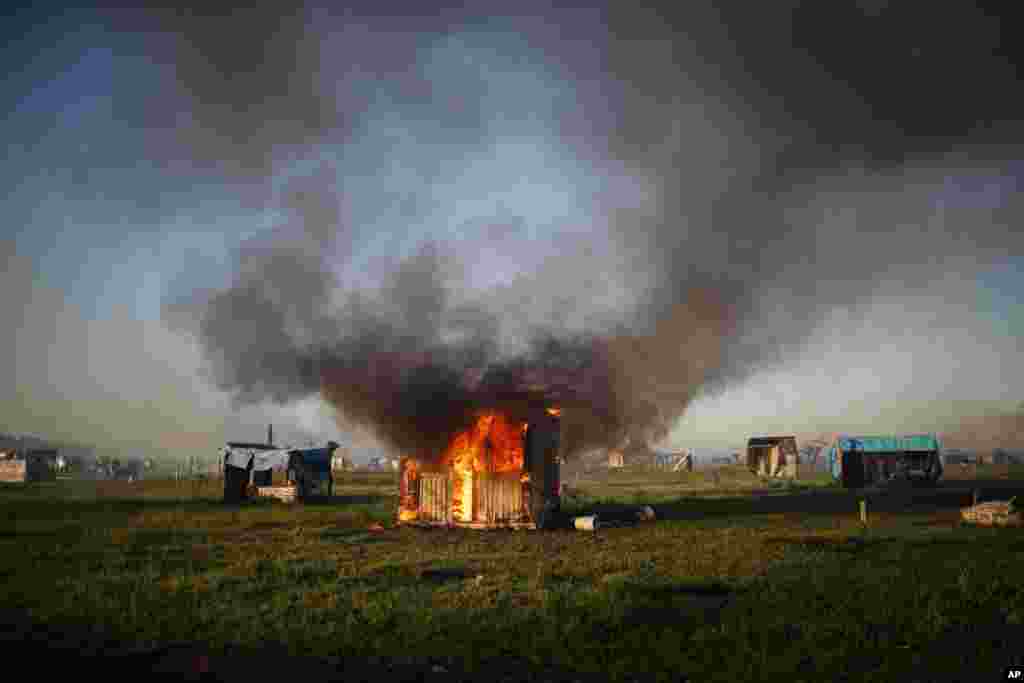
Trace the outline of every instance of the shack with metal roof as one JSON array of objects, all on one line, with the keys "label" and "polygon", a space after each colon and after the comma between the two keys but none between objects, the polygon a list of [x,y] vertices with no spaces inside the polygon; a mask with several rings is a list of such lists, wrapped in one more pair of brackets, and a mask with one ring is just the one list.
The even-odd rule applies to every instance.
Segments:
[{"label": "shack with metal roof", "polygon": [[[277,448],[263,444],[231,443],[223,450],[224,466],[224,498],[226,502],[240,502],[248,497],[254,488],[258,496],[263,489],[289,488],[291,493],[285,499],[305,501],[333,496],[333,478],[331,465],[333,453],[340,445],[329,441],[326,447],[301,449]],[[275,471],[284,473],[286,480],[285,487],[273,487],[273,475]],[[272,496],[280,498],[279,492],[274,491]]]},{"label": "shack with metal roof", "polygon": [[3,453],[0,459],[0,481],[15,482],[25,482],[52,481],[56,479],[56,463],[58,455],[57,449],[31,449],[24,452],[11,451]]},{"label": "shack with metal roof", "polygon": [[942,476],[941,445],[935,433],[906,435],[854,436],[837,435],[828,448],[828,461],[833,478],[847,488],[856,488],[888,482],[897,479],[934,483]]}]

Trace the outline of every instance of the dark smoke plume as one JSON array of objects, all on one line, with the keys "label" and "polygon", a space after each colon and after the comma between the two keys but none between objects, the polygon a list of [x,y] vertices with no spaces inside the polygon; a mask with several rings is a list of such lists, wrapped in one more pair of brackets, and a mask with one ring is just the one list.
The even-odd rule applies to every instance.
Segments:
[{"label": "dark smoke plume", "polygon": [[[688,285],[714,290],[731,312],[730,333],[721,339],[720,362],[707,374],[705,389],[722,388],[793,354],[832,309],[857,307],[874,297],[922,289],[949,270],[971,275],[1008,254],[1020,256],[1024,242],[1017,227],[1021,207],[1010,162],[1020,156],[1022,100],[1015,94],[1016,69],[1004,54],[1007,27],[973,7],[946,5],[924,29],[912,4],[843,4],[819,9],[808,3],[752,7],[737,4],[714,10],[686,5],[672,12],[634,11],[611,17],[610,75],[629,85],[620,126],[613,137],[614,153],[630,162],[654,186],[652,208],[618,218],[623,243],[641,243],[635,268],[655,271],[657,283],[638,322],[650,328],[667,315]],[[1000,181],[1005,184],[996,208],[961,196]],[[951,31],[971,38],[953,45],[944,39]]]},{"label": "dark smoke plume", "polygon": [[[560,251],[534,278],[488,292],[466,292],[458,278],[459,264],[472,255],[429,243],[391,272],[376,290],[338,291],[335,234],[345,235],[328,188],[296,203],[302,235],[245,247],[239,256],[236,282],[200,307],[199,328],[219,386],[241,399],[287,401],[318,393],[337,408],[342,422],[366,426],[399,451],[436,451],[480,409],[494,407],[520,414],[535,405],[563,405],[569,450],[663,438],[699,392],[719,390],[793,355],[830,311],[926,288],[944,271],[978,272],[999,259],[1024,254],[1019,201],[1010,167],[1022,141],[1014,68],[1000,52],[1000,23],[975,10],[930,8],[927,24],[901,5],[787,5],[742,3],[742,9],[647,12],[630,5],[627,15],[608,14],[600,79],[618,97],[606,147],[647,189],[647,203],[614,213],[613,233],[624,282],[633,283],[630,299],[613,315],[600,318],[580,281],[610,262],[587,260],[585,245]],[[268,45],[290,55],[272,66],[258,67],[221,93],[222,76],[197,78],[198,109],[213,130],[264,157],[265,145],[297,120],[295,131],[320,130],[326,121],[315,90],[307,90],[309,72],[292,82],[306,49],[305,34],[287,22]],[[276,105],[296,96],[296,111],[311,113],[263,133],[258,122],[276,120]],[[247,89],[266,80],[269,98],[252,110],[237,111],[217,98],[258,102]],[[975,201],[985,183],[1002,184],[995,204]],[[972,42],[947,41],[943,30],[972,35]],[[199,62],[188,55],[179,66],[185,79]],[[225,73],[239,72],[225,46]]]},{"label": "dark smoke plume", "polygon": [[165,160],[184,162],[193,167],[216,170],[233,179],[260,180],[272,173],[274,163],[285,152],[314,144],[341,124],[332,99],[321,84],[320,34],[316,33],[310,9],[301,5],[262,4],[245,7],[217,1],[198,4],[183,3],[140,10],[111,9],[106,11],[115,30],[145,34],[152,57],[172,68],[175,85],[147,108],[154,147]]}]

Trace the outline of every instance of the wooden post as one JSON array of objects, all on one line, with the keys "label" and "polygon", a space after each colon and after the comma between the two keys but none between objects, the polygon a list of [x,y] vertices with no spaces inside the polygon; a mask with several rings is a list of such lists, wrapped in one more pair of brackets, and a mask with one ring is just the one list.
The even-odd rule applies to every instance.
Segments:
[{"label": "wooden post", "polygon": [[980,493],[978,489],[974,489],[973,492],[973,501],[972,505],[977,505],[979,501],[980,495]]},{"label": "wooden post", "polygon": [[859,502],[860,518],[862,524],[866,526],[867,524],[867,500],[862,498]]}]

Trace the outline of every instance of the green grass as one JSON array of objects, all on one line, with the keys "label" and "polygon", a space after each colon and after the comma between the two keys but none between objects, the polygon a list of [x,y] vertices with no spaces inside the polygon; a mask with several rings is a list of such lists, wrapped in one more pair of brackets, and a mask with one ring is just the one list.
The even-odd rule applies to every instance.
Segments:
[{"label": "green grass", "polygon": [[167,642],[202,641],[215,651],[283,642],[298,654],[359,656],[430,655],[457,659],[486,673],[488,660],[507,658],[620,680],[775,680],[932,680],[984,680],[1005,665],[1010,642],[1024,642],[1024,593],[1019,582],[1024,566],[1024,533],[1016,529],[981,529],[962,526],[956,508],[871,513],[870,528],[861,528],[853,498],[820,484],[797,483],[816,494],[793,498],[849,503],[847,511],[758,512],[740,472],[716,491],[690,473],[623,472],[589,482],[590,495],[572,503],[578,509],[648,502],[664,513],[658,523],[587,533],[390,528],[396,488],[395,474],[347,474],[337,485],[338,500],[322,505],[251,504],[223,506],[217,481],[191,489],[178,482],[106,483],[63,482],[0,487],[0,608],[29,613],[36,622],[69,630],[82,627],[146,647]]}]

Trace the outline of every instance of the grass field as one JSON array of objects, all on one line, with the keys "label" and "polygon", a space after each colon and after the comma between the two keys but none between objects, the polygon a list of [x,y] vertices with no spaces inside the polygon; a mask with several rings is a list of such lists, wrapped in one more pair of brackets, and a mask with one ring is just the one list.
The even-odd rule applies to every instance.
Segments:
[{"label": "grass field", "polygon": [[[969,528],[958,521],[965,492],[955,488],[921,496],[892,492],[869,499],[867,528],[858,519],[857,497],[818,478],[767,487],[740,468],[676,473],[630,470],[566,478],[576,495],[565,502],[570,511],[614,515],[634,503],[650,503],[659,514],[657,523],[596,531],[484,531],[392,527],[397,485],[394,473],[347,473],[336,485],[337,498],[325,504],[291,506],[260,501],[232,507],[220,503],[220,482],[62,482],[0,486],[0,608],[18,628],[60,633],[65,644],[123,654],[157,652],[172,642],[207,654],[214,670],[231,657],[262,663],[272,652],[339,666],[404,666],[437,679],[670,681],[801,680],[955,681],[990,680],[1012,661],[1024,661],[1024,529]],[[1022,472],[1008,470],[1004,499]]]}]

